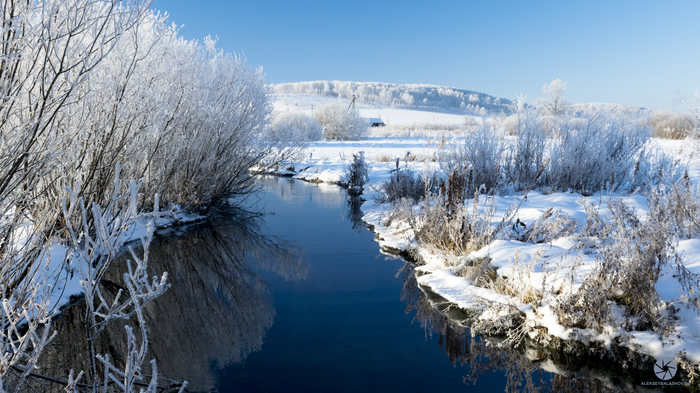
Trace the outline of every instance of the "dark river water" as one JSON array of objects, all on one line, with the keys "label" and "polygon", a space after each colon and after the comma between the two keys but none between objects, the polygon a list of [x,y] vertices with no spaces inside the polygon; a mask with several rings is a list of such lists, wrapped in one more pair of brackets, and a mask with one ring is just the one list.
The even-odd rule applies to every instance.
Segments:
[{"label": "dark river water", "polygon": [[[424,293],[417,287],[412,267],[402,259],[381,254],[373,234],[358,221],[359,203],[349,201],[344,190],[332,185],[306,183],[283,178],[262,178],[265,191],[254,205],[264,216],[239,213],[216,218],[206,223],[162,231],[151,246],[149,268],[154,274],[168,270],[171,289],[147,307],[151,356],[157,360],[160,375],[190,382],[190,392],[491,392],[532,388],[555,391],[623,391],[631,386],[600,371],[590,370],[586,364],[574,364],[566,376],[546,372],[551,357],[529,348],[510,352],[494,350],[493,343],[471,337],[468,330],[457,325],[431,307]],[[84,325],[80,325],[84,307],[79,302],[65,309],[55,325],[60,337],[46,350],[42,370],[45,375],[67,375],[69,369],[89,369],[85,352]],[[125,350],[123,324],[116,324],[99,335],[98,353],[110,353],[118,362]],[[115,262],[103,285],[118,288],[123,262]],[[561,364],[573,363],[565,357]]]}]

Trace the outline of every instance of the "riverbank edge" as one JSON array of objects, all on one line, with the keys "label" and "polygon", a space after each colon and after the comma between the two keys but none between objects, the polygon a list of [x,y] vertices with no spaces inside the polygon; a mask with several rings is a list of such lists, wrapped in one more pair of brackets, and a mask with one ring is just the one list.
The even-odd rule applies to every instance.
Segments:
[{"label": "riverbank edge", "polygon": [[[607,342],[579,334],[577,328],[570,329],[577,334],[572,334],[569,340],[549,333],[547,328],[537,324],[535,320],[526,317],[533,312],[528,312],[523,320],[516,326],[490,331],[481,331],[474,329],[470,319],[454,318],[454,312],[447,315],[452,321],[470,329],[472,335],[485,335],[493,337],[503,337],[521,327],[527,329],[524,340],[529,345],[549,351],[560,352],[585,357],[617,359],[616,364],[621,364],[621,370],[644,364],[648,367],[654,364],[656,357],[631,340],[630,333],[618,336]],[[390,203],[379,204],[365,199],[365,194],[359,196],[363,199],[362,220],[368,229],[374,233],[381,252],[401,257],[416,266],[416,273],[421,276],[433,273],[433,269],[425,265],[419,266],[414,255],[418,255],[432,259],[441,259],[440,255],[433,254],[425,248],[416,247],[415,242],[404,234],[405,226],[398,230],[395,225],[389,226],[381,225],[390,209]],[[286,177],[313,183],[330,183],[345,188],[340,180],[325,181],[314,175],[309,176],[303,172],[309,167],[297,172],[291,170],[263,172],[258,174]],[[691,379],[691,383],[696,383],[696,376],[690,375],[700,366],[700,361],[694,361],[679,354],[682,360],[695,370],[687,370],[681,366],[681,373]],[[444,305],[449,304],[452,310],[459,310],[464,314],[472,314],[477,310],[462,307],[445,299]],[[426,283],[419,283],[441,297],[440,293]]]}]

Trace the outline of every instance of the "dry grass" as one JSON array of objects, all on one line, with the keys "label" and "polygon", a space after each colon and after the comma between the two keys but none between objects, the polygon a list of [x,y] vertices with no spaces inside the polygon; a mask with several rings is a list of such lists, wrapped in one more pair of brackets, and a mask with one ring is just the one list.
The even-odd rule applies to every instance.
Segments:
[{"label": "dry grass", "polygon": [[578,222],[569,215],[560,210],[556,210],[550,208],[533,223],[529,227],[517,220],[515,228],[520,234],[517,239],[524,242],[541,243],[545,243],[566,236],[574,234],[578,228]]},{"label": "dry grass", "polygon": [[427,138],[426,147],[430,148],[433,147],[440,149],[443,149],[446,145],[447,141],[444,135],[440,137],[433,138],[429,136]]},{"label": "dry grass", "polygon": [[466,255],[487,245],[493,240],[506,236],[511,227],[519,206],[514,204],[505,213],[499,224],[492,224],[496,212],[495,199],[491,196],[480,195],[480,189],[475,192],[471,201],[471,206],[465,204],[469,181],[466,173],[455,172],[447,181],[440,184],[438,193],[427,196],[420,204],[417,213],[410,207],[402,207],[396,210],[402,214],[399,218],[405,220],[410,226],[418,242],[425,246],[457,255]]},{"label": "dry grass", "polygon": [[392,162],[397,160],[398,158],[399,157],[395,157],[385,154],[379,154],[374,157],[374,161],[379,162]]},{"label": "dry grass", "polygon": [[435,162],[437,159],[435,155],[416,154],[408,152],[406,155],[400,156],[393,156],[386,154],[379,154],[374,157],[374,161],[379,162],[407,162]]},{"label": "dry grass", "polygon": [[496,268],[490,264],[492,258],[488,257],[483,257],[474,259],[457,266],[454,271],[454,274],[472,281],[475,285],[484,287],[489,283],[497,279],[498,276],[496,272],[497,268]]},{"label": "dry grass", "polygon": [[541,260],[541,254],[543,254],[543,249],[526,262],[521,257],[520,252],[516,251],[514,256],[510,258],[511,276],[506,277],[500,276],[488,283],[487,287],[498,293],[504,294],[512,297],[522,304],[534,304],[542,300],[543,294],[532,285],[531,278],[531,273],[535,271],[535,267]]},{"label": "dry grass", "polygon": [[443,134],[456,133],[462,133],[467,131],[471,128],[465,125],[453,124],[420,124],[401,125],[389,125],[385,127],[372,127],[369,132],[371,136],[376,137],[424,137],[428,136],[438,138]]},{"label": "dry grass", "polygon": [[679,222],[675,217],[673,202],[667,198],[668,194],[662,187],[658,187],[648,195],[649,214],[645,222],[640,221],[633,209],[619,200],[611,200],[608,204],[611,214],[611,218],[603,220],[595,206],[585,205],[588,218],[579,236],[582,246],[596,249],[596,269],[585,279],[578,292],[558,299],[555,308],[560,317],[561,323],[570,326],[600,329],[604,326],[618,323],[612,312],[612,305],[616,303],[625,307],[624,323],[627,329],[645,330],[652,329],[661,337],[668,337],[675,328],[674,305],[663,300],[657,292],[655,286],[663,270],[669,268],[678,282],[681,295],[674,301],[700,311],[700,301],[698,294],[700,279],[685,268],[673,242],[679,231]]},{"label": "dry grass", "polygon": [[694,128],[694,123],[692,118],[686,115],[670,112],[659,112],[652,116],[649,123],[653,130],[652,137],[667,139],[684,139],[691,135]]}]

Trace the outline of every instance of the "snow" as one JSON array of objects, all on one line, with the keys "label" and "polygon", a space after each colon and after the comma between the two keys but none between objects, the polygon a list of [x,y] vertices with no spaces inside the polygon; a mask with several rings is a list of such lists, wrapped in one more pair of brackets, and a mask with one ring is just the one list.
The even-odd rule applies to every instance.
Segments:
[{"label": "snow", "polygon": [[303,94],[321,97],[342,97],[355,100],[357,104],[363,104],[408,109],[417,109],[427,111],[465,114],[470,113],[476,114],[510,112],[512,101],[477,92],[450,87],[424,84],[398,84],[375,82],[327,81],[310,81],[306,82],[285,83],[270,86],[271,90],[280,95],[296,95]]},{"label": "snow", "polygon": [[[42,261],[42,265],[48,263],[48,283],[52,287],[49,310],[57,310],[62,306],[70,301],[71,296],[76,296],[82,294],[84,290],[80,282],[81,276],[77,266],[66,266],[65,262],[69,252],[69,248],[65,245],[61,244],[54,244],[49,249],[49,253]],[[198,214],[190,213],[186,213],[176,206],[170,211],[155,220],[155,224],[156,228],[164,228],[176,225],[184,225],[204,220],[206,217]],[[126,243],[139,241],[147,236],[147,228],[135,225],[121,234]]]},{"label": "snow", "polygon": [[[600,331],[589,329],[575,329],[563,326],[549,305],[550,299],[543,299],[542,306],[533,311],[532,306],[519,303],[517,299],[475,285],[469,280],[454,274],[454,265],[467,260],[488,256],[500,276],[510,277],[517,276],[523,281],[519,285],[530,285],[539,291],[545,285],[566,294],[575,291],[596,265],[594,253],[575,250],[578,242],[569,236],[544,244],[528,244],[513,240],[498,240],[456,262],[437,253],[422,249],[418,250],[427,264],[418,268],[421,273],[417,281],[461,308],[475,307],[487,301],[515,306],[526,315],[526,326],[545,327],[549,335],[565,340],[577,340],[586,344],[597,343],[608,348],[615,339],[637,351],[656,357],[674,357],[683,351],[693,363],[700,364],[700,315],[685,309],[678,312],[679,322],[674,336],[662,343],[656,333],[649,331],[626,331],[619,326],[606,326]],[[307,159],[295,164],[301,170],[293,176],[298,179],[335,183],[339,182],[353,153],[364,151],[369,165],[369,179],[363,197],[367,200],[362,207],[365,222],[372,226],[382,251],[396,253],[411,247],[413,243],[411,230],[406,223],[394,221],[387,225],[388,205],[379,204],[372,200],[381,182],[389,179],[392,170],[396,168],[396,158],[400,159],[399,166],[419,173],[439,168],[431,159],[439,147],[428,137],[372,137],[361,141],[318,141],[310,146]],[[564,212],[580,222],[585,222],[586,214],[583,202],[596,206],[604,217],[609,213],[606,203],[608,195],[598,194],[587,197],[574,193],[532,191],[528,194],[519,211],[518,218],[529,226],[550,208]],[[700,273],[700,239],[681,240],[677,247],[687,268],[694,273]],[[662,300],[669,301],[678,295],[675,281],[667,269],[656,286]],[[612,195],[622,199],[636,210],[643,221],[648,211],[646,200],[642,195],[621,195]],[[663,150],[677,157],[688,155],[691,151],[683,151],[684,141],[651,140]],[[511,204],[522,199],[521,195],[496,196],[497,213],[493,222],[498,221]],[[408,122],[419,120],[416,115],[407,110],[394,109],[389,118]],[[383,111],[383,120],[390,111],[359,107],[365,117],[373,116],[379,113],[370,111]],[[700,174],[700,165],[692,165],[690,169],[691,178],[697,179]],[[615,315],[622,321],[623,308],[613,305]],[[420,161],[405,161],[408,152],[419,157]],[[315,96],[315,106],[320,103],[319,97]],[[496,316],[485,314],[481,318]],[[513,263],[517,254],[518,263]]]},{"label": "snow", "polygon": [[[402,109],[387,107],[378,108],[371,105],[356,103],[356,108],[359,112],[361,117],[366,118],[380,118],[387,126],[396,125],[432,124],[437,127],[447,125],[462,125],[465,123],[466,115],[460,115],[422,111],[420,110]],[[340,98],[307,94],[278,94],[275,98],[274,108],[277,113],[286,112],[301,112],[308,115],[312,115],[314,110],[326,105],[337,103],[345,107],[350,107],[351,101],[345,98]],[[481,121],[480,117],[469,116],[477,121]]]},{"label": "snow", "polygon": [[[518,285],[528,285],[540,291],[545,286],[559,289],[561,293],[569,293],[577,290],[585,278],[596,266],[595,255],[575,249],[579,242],[570,237],[563,237],[546,244],[529,244],[514,240],[496,240],[456,261],[436,252],[425,249],[418,250],[426,264],[415,269],[422,273],[416,280],[461,309],[478,307],[485,302],[499,303],[517,308],[526,316],[526,326],[545,327],[549,335],[565,340],[577,340],[587,344],[599,343],[606,347],[622,336],[630,337],[626,344],[635,350],[657,357],[674,357],[681,351],[694,363],[700,363],[700,316],[685,308],[678,312],[679,322],[672,340],[662,342],[653,331],[626,331],[618,326],[606,326],[600,331],[570,328],[560,324],[557,316],[550,306],[551,299],[544,299],[537,309],[514,298],[476,285],[469,280],[455,274],[455,266],[468,260],[489,257],[499,276],[519,279]],[[381,183],[389,178],[396,165],[421,173],[437,170],[439,166],[434,160],[441,142],[431,137],[386,137],[374,136],[358,141],[319,141],[311,143],[304,159],[293,163],[293,170],[282,173],[301,180],[333,184],[341,181],[353,153],[364,151],[369,165],[369,180],[364,190],[363,220],[374,228],[380,247],[384,252],[397,253],[414,246],[411,229],[404,221],[387,222],[389,205],[377,203],[372,199]],[[495,196],[497,212],[492,221],[498,222],[511,204],[522,202],[517,218],[529,226],[550,208],[562,211],[581,223],[586,217],[583,201],[596,206],[605,217],[607,195],[582,196],[575,193],[531,191],[525,199],[522,195]],[[389,125],[433,124],[438,129],[445,125],[464,125],[466,116],[395,108],[383,108],[357,103],[361,117],[378,117]],[[77,273],[63,267],[62,262],[68,250],[64,245],[56,244],[49,251],[51,279],[55,289],[52,293],[52,305],[57,306],[83,291]],[[349,100],[317,95],[279,94],[274,107],[279,112],[301,112],[311,115],[313,110],[327,104],[337,102],[349,106]],[[677,246],[687,269],[700,275],[700,239],[681,240]],[[677,283],[668,271],[657,282],[657,290],[663,300],[669,301],[678,296]],[[156,225],[160,227],[197,221],[204,218],[175,209],[170,216],[158,219]],[[679,158],[687,157],[691,154],[682,141],[653,140],[653,144]],[[615,195],[637,210],[642,220],[646,218],[647,209],[645,197],[638,195]],[[691,165],[688,173],[692,179],[700,178],[700,165]],[[144,236],[144,229],[128,232],[128,240],[136,240]],[[497,313],[483,313],[480,318],[497,318]],[[622,319],[623,309],[613,304],[616,314]],[[474,121],[481,122],[482,118],[474,117]]]}]

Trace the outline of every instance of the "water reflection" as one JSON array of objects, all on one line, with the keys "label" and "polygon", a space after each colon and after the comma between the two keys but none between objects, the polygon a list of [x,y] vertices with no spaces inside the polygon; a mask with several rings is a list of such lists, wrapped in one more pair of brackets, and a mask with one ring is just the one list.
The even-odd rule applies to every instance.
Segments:
[{"label": "water reflection", "polygon": [[345,189],[335,184],[325,183],[306,183],[306,187],[299,187],[297,180],[285,177],[266,176],[262,178],[267,190],[273,192],[282,200],[286,202],[299,203],[310,201],[318,206],[329,207],[336,207],[343,203],[346,197],[346,193]]},{"label": "water reflection", "polygon": [[[298,247],[273,237],[262,235],[260,229],[262,222],[261,217],[239,214],[181,230],[171,230],[169,235],[156,237],[150,249],[149,269],[154,273],[168,271],[171,288],[146,308],[151,356],[157,360],[160,375],[189,381],[192,391],[209,391],[215,388],[214,372],[217,368],[243,360],[251,353],[260,349],[267,329],[272,325],[275,313],[268,285],[256,272],[259,267],[274,272],[288,280],[303,280],[306,276],[306,268],[301,258],[302,252]],[[59,335],[54,344],[46,350],[42,367],[44,374],[66,376],[71,368],[87,370],[83,317],[84,305],[79,301],[75,306],[66,309],[55,325]],[[109,353],[118,360],[126,352],[118,345],[125,342],[123,324],[115,323],[99,336],[98,353]],[[121,272],[125,269],[123,261],[115,261],[102,284],[116,292],[121,285]]]},{"label": "water reflection", "polygon": [[644,381],[653,381],[652,364],[635,364],[624,368],[614,359],[601,359],[599,355],[578,356],[550,350],[525,342],[517,348],[506,346],[504,338],[488,336],[484,337],[471,334],[469,328],[461,323],[465,317],[459,309],[453,307],[443,298],[431,292],[429,288],[420,286],[412,264],[408,263],[396,274],[403,280],[401,299],[406,303],[406,313],[415,312],[414,317],[426,331],[426,335],[439,334],[438,344],[444,349],[452,364],[469,364],[470,372],[464,376],[465,390],[474,385],[481,379],[493,378],[492,374],[497,371],[505,375],[505,392],[528,392],[612,392],[650,391],[640,384]]},{"label": "water reflection", "polygon": [[357,229],[358,233],[362,232],[365,227],[364,223],[362,220],[363,212],[361,211],[361,207],[364,200],[358,196],[351,196],[349,195],[346,202],[346,213],[345,217],[352,223],[352,229]]}]

